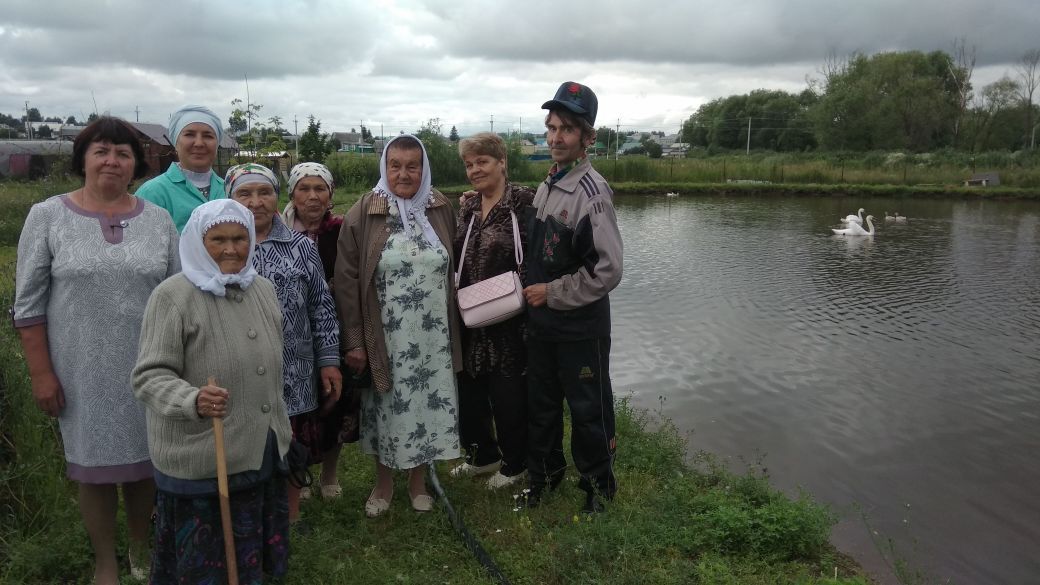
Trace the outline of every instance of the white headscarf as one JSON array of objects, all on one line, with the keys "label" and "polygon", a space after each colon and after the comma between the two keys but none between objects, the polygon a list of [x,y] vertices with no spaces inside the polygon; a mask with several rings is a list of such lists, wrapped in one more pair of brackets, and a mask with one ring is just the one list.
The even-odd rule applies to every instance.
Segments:
[{"label": "white headscarf", "polygon": [[[410,234],[414,233],[416,225],[420,228],[428,243],[436,246],[440,241],[432,226],[426,216],[426,210],[432,202],[432,177],[428,157],[424,146],[418,138],[409,134],[402,134],[389,141],[384,147],[380,162],[380,179],[373,190],[389,200],[389,204],[397,209],[406,232]],[[387,155],[395,140],[407,137],[415,139],[418,143],[422,152],[422,175],[419,189],[413,197],[407,199],[399,197],[391,191],[386,177]]]},{"label": "white headscarf", "polygon": [[[180,237],[179,248],[182,271],[187,278],[200,289],[221,297],[225,296],[226,285],[237,284],[244,290],[249,287],[258,274],[252,266],[255,253],[255,228],[252,214],[246,207],[231,199],[218,199],[202,204],[194,209]],[[249,235],[249,254],[244,268],[235,274],[224,274],[206,249],[203,240],[206,233],[214,226],[223,223],[236,223],[245,226]]]}]

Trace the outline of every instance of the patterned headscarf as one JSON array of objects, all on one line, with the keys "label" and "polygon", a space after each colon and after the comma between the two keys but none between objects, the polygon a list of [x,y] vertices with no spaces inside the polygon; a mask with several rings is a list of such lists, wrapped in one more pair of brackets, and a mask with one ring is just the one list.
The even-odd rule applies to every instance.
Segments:
[{"label": "patterned headscarf", "polygon": [[[430,166],[425,147],[417,137],[407,134],[402,134],[390,140],[384,147],[380,162],[380,179],[373,190],[379,195],[387,198],[391,207],[396,207],[407,234],[415,233],[413,223],[418,225],[428,242],[433,245],[437,245],[440,241],[433,228],[426,216],[426,210],[432,202],[432,177]],[[387,178],[387,154],[395,141],[409,136],[417,141],[422,152],[422,175],[419,189],[413,197],[406,199],[399,197],[391,191]]]},{"label": "patterned headscarf", "polygon": [[[179,242],[179,249],[182,271],[187,278],[200,289],[221,297],[226,295],[226,285],[237,284],[243,289],[248,288],[258,274],[253,267],[253,258],[255,254],[255,231],[252,213],[244,206],[232,199],[218,199],[202,204],[194,209],[181,235]],[[204,236],[212,227],[224,223],[236,223],[245,226],[249,235],[249,255],[242,270],[235,274],[224,274],[205,248]]]},{"label": "patterned headscarf", "polygon": [[279,185],[278,180],[274,173],[269,169],[262,165],[254,163],[246,163],[230,167],[226,174],[224,184],[226,195],[230,198],[237,187],[247,184],[254,183],[268,183],[272,185],[276,194],[279,192]]},{"label": "patterned headscarf", "polygon": [[299,181],[306,177],[319,177],[326,183],[330,192],[334,191],[334,179],[329,169],[323,164],[312,162],[305,162],[295,165],[290,172],[288,182],[288,190],[290,197]]},{"label": "patterned headscarf", "polygon": [[212,111],[204,106],[196,105],[186,105],[171,114],[168,126],[168,137],[171,142],[175,143],[184,127],[192,123],[200,122],[210,126],[216,134],[218,146],[222,139],[222,128],[220,118]]}]

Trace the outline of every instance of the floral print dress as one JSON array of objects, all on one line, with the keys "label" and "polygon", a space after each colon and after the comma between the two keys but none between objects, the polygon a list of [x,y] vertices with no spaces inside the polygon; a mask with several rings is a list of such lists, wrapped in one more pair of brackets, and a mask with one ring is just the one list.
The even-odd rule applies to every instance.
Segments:
[{"label": "floral print dress", "polygon": [[382,464],[395,469],[407,469],[433,461],[460,457],[458,426],[458,400],[449,335],[448,314],[449,259],[447,249],[442,244],[432,245],[419,233],[410,235],[405,232],[399,217],[391,213],[386,219],[390,233],[375,272],[375,280],[392,379],[392,389],[384,393],[372,389],[362,393],[361,444],[365,453],[377,455]]}]

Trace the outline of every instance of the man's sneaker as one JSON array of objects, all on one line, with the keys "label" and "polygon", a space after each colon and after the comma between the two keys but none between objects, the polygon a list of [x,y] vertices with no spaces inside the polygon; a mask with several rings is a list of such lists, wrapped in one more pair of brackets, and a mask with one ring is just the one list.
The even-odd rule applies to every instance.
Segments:
[{"label": "man's sneaker", "polygon": [[449,475],[454,478],[470,477],[471,476],[495,472],[501,467],[501,460],[485,465],[477,466],[465,462],[450,470]]},{"label": "man's sneaker", "polygon": [[487,481],[486,486],[488,490],[495,490],[512,485],[527,478],[526,470],[513,476],[505,476],[500,471],[496,473]]}]

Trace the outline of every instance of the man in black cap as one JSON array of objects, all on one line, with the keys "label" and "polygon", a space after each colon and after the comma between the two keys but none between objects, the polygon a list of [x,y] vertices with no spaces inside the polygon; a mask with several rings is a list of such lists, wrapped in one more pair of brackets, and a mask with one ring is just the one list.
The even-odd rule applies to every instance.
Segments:
[{"label": "man in black cap", "polygon": [[562,449],[563,399],[569,404],[572,421],[572,454],[586,498],[584,512],[601,512],[618,487],[612,466],[616,447],[613,399],[609,376],[610,314],[608,293],[616,287],[622,277],[622,243],[612,202],[612,190],[587,159],[586,148],[595,142],[594,126],[598,101],[591,89],[576,82],[564,82],[554,98],[541,106],[550,111],[545,119],[547,141],[554,163],[546,180],[539,186],[533,202],[534,216],[528,220],[527,286],[524,291],[528,306],[528,406],[529,410],[528,469],[530,480],[528,506],[536,506],[547,488],[555,488],[564,477],[566,462]]}]

